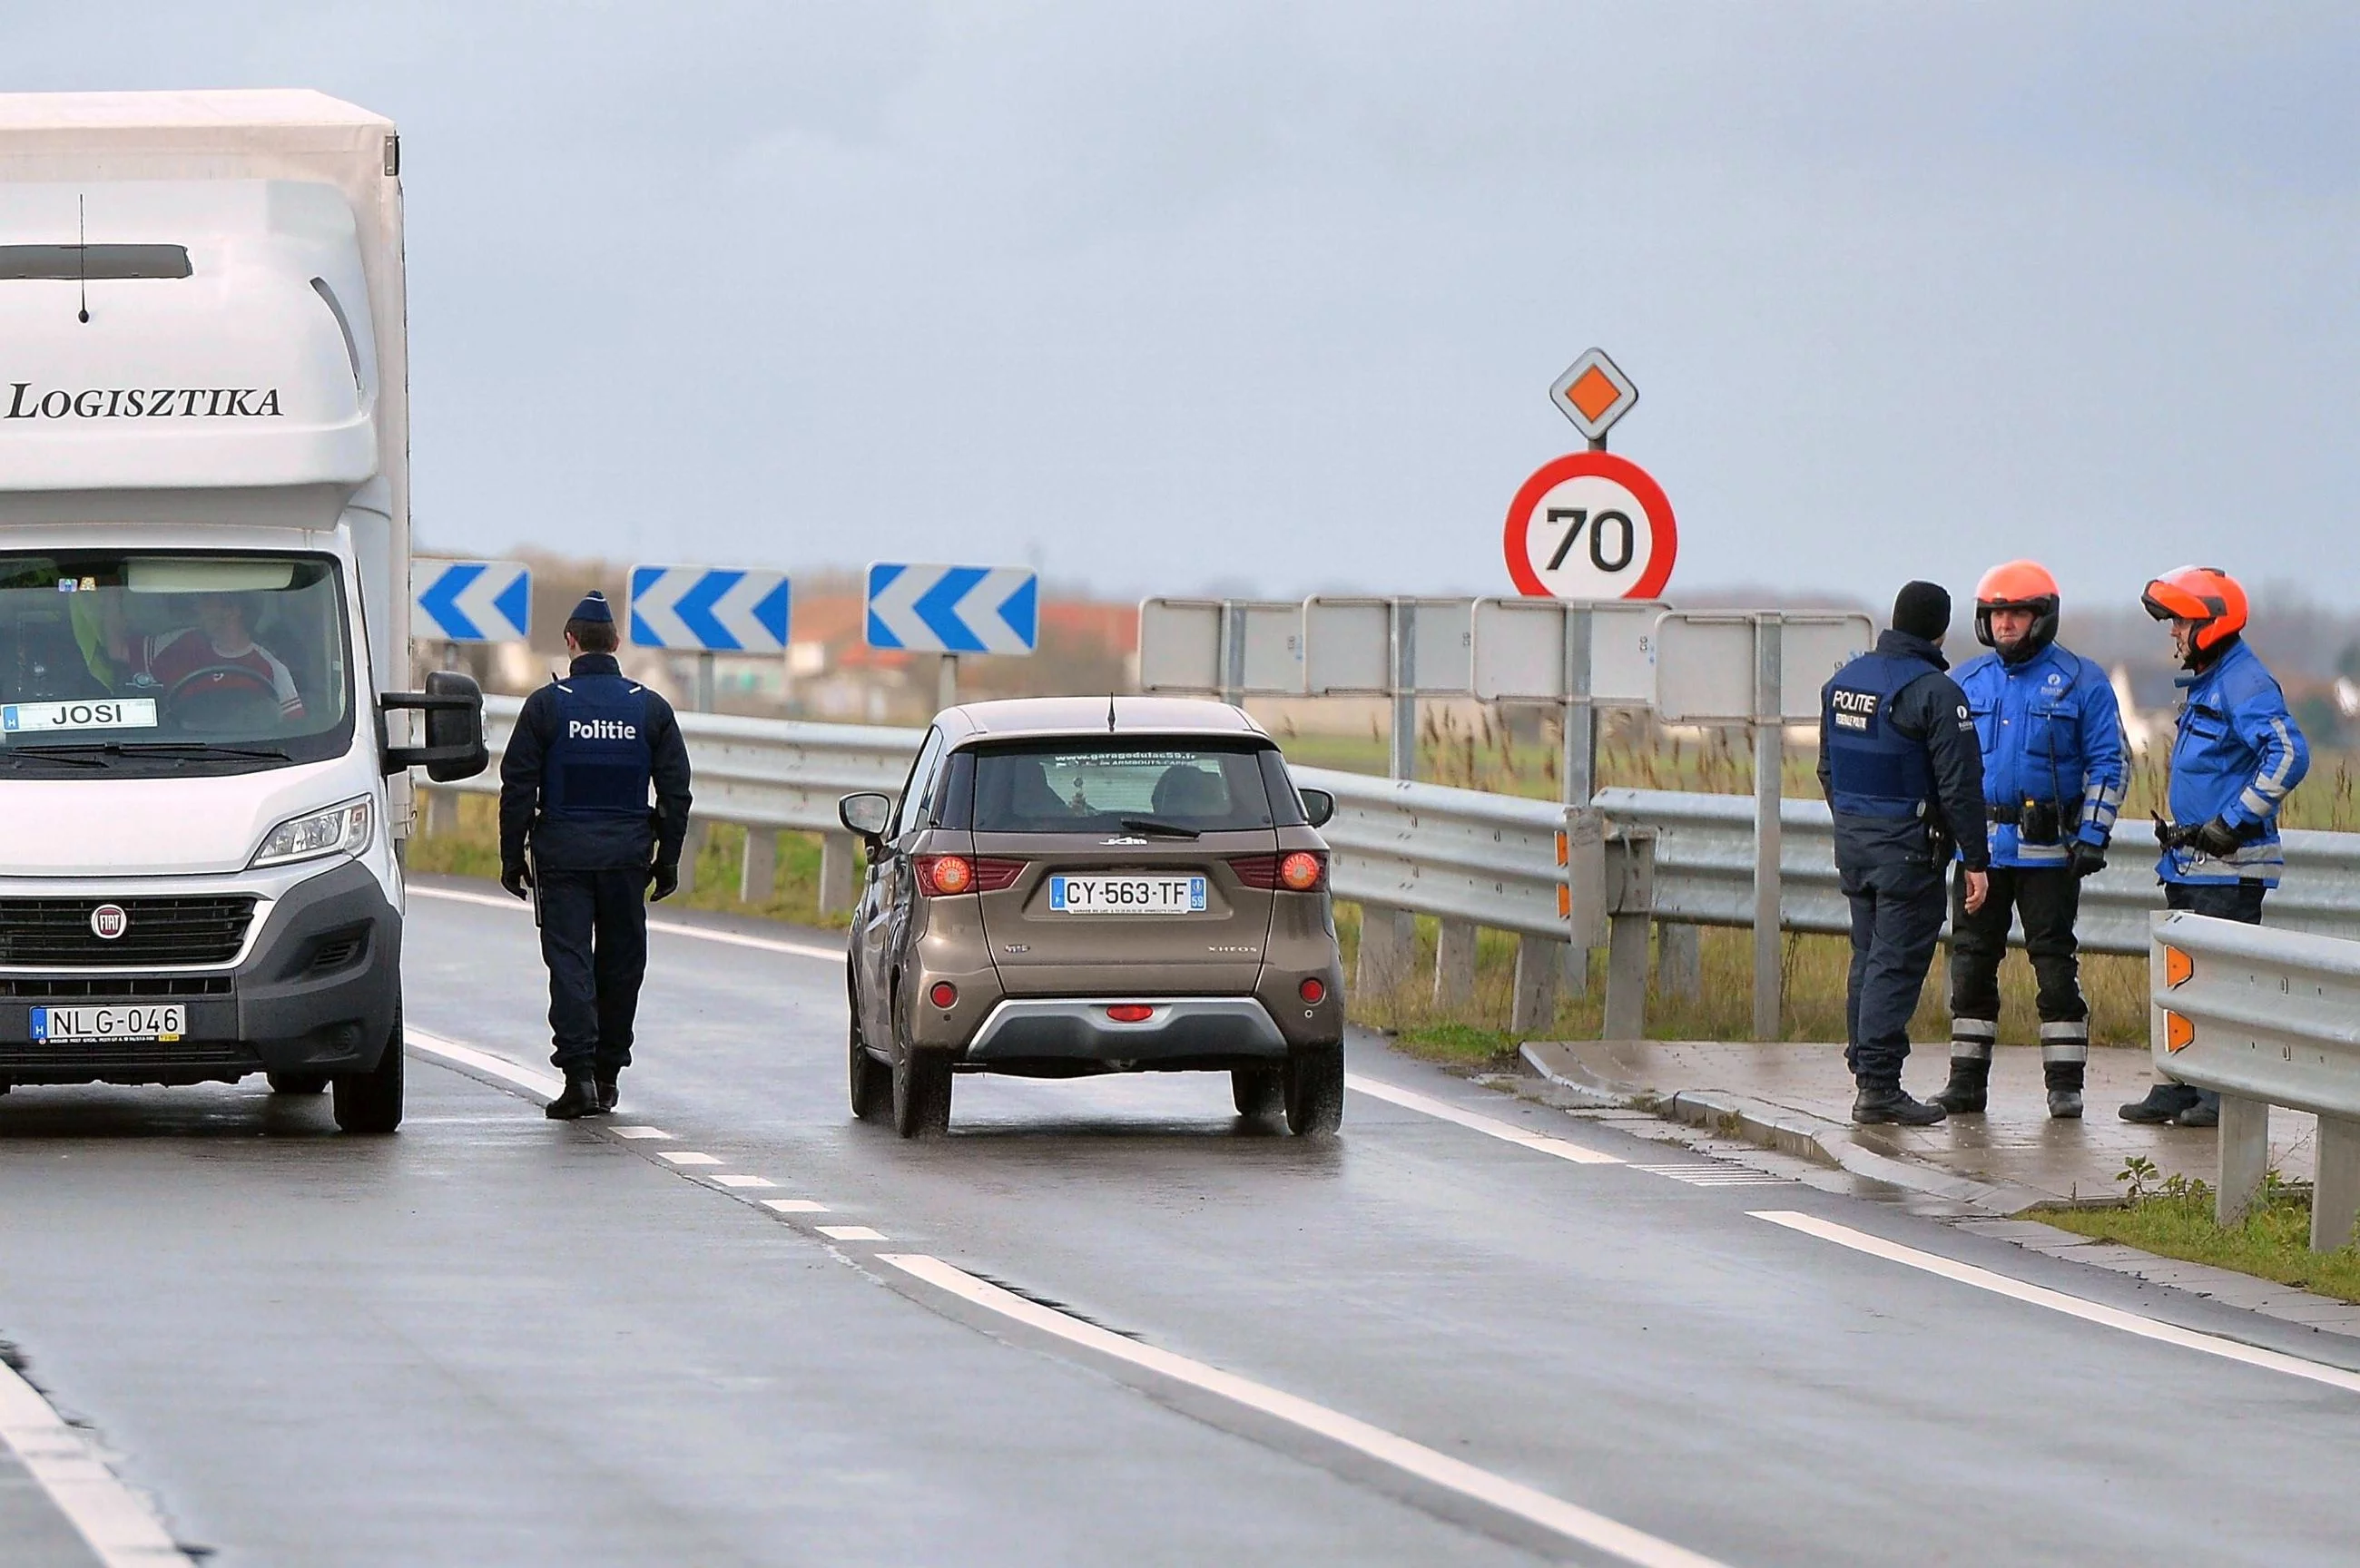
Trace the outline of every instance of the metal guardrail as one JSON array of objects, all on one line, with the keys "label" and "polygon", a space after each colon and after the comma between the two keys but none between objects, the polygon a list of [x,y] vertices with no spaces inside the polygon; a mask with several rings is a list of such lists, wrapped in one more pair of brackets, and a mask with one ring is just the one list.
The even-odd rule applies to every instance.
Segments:
[{"label": "metal guardrail", "polygon": [[2194,915],[2184,911],[2154,915],[2150,941],[2151,1050],[2158,1068],[2181,1082],[2222,1094],[2216,1214],[2223,1225],[2241,1216],[2262,1182],[2267,1160],[2269,1109],[2275,1105],[2319,1116],[2311,1247],[2323,1251],[2350,1244],[2360,1210],[2360,942]]}]

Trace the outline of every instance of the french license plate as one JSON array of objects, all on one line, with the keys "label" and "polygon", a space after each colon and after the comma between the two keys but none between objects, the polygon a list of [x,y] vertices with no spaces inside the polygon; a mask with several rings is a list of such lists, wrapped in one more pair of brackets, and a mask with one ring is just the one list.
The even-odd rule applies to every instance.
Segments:
[{"label": "french license plate", "polygon": [[1170,877],[1050,877],[1050,907],[1053,912],[1099,915],[1185,915],[1207,911],[1207,878],[1201,876]]},{"label": "french license plate", "polygon": [[30,1009],[30,1040],[35,1043],[80,1042],[124,1040],[172,1041],[180,1040],[186,1029],[185,1006],[180,1004],[91,1007],[35,1007]]}]

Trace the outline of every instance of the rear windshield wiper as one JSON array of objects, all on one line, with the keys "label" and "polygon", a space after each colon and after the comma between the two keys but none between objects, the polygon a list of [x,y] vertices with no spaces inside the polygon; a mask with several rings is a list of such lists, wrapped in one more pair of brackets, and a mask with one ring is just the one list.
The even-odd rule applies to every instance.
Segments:
[{"label": "rear windshield wiper", "polygon": [[1201,837],[1200,830],[1145,818],[1124,817],[1120,820],[1120,825],[1128,832],[1145,834],[1194,840]]}]

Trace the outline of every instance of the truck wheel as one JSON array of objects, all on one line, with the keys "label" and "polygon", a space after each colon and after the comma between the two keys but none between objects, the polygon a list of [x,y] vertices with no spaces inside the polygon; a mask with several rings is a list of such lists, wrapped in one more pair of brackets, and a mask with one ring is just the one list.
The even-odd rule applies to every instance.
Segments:
[{"label": "truck wheel", "polygon": [[1345,1089],[1342,1048],[1338,1046],[1303,1048],[1291,1054],[1284,1073],[1284,1104],[1289,1131],[1297,1136],[1332,1136],[1340,1126]]},{"label": "truck wheel", "polygon": [[282,1072],[273,1071],[267,1074],[268,1084],[274,1094],[289,1095],[316,1095],[327,1088],[330,1082],[330,1074],[295,1071]]},{"label": "truck wheel", "polygon": [[849,1098],[853,1115],[861,1121],[880,1119],[892,1105],[892,1071],[874,1059],[866,1049],[856,1013],[849,1029],[848,1055]]},{"label": "truck wheel", "polygon": [[397,1129],[402,1118],[404,1100],[404,1041],[400,1008],[397,1006],[388,1039],[377,1067],[368,1073],[339,1073],[332,1078],[333,1117],[340,1129],[352,1134],[389,1134]]},{"label": "truck wheel", "polygon": [[947,1051],[925,1050],[903,1045],[890,1073],[894,1130],[904,1138],[940,1137],[947,1132],[950,1116],[953,1073]]},{"label": "truck wheel", "polygon": [[1284,1105],[1284,1070],[1278,1068],[1247,1068],[1231,1070],[1233,1102],[1239,1116],[1251,1119],[1266,1119],[1277,1115]]}]

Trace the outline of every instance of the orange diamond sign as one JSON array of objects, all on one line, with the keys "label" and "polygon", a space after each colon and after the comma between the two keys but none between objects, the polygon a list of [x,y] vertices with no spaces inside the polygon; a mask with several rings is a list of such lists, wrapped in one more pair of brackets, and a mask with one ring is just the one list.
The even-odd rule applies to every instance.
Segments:
[{"label": "orange diamond sign", "polygon": [[1590,441],[1602,441],[1608,430],[1635,405],[1638,396],[1635,387],[1602,350],[1593,347],[1581,355],[1549,388],[1552,400]]}]

